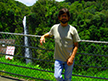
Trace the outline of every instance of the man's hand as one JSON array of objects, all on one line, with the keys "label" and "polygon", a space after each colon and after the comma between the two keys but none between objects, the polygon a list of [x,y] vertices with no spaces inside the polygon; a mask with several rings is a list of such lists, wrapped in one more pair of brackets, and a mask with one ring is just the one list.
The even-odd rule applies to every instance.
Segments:
[{"label": "man's hand", "polygon": [[77,52],[78,46],[78,42],[74,43],[74,45],[75,46],[73,50],[72,55],[68,58],[67,63],[68,66],[72,65],[76,54]]},{"label": "man's hand", "polygon": [[40,42],[41,46],[44,41],[45,44],[45,38],[48,37],[49,37],[49,33],[44,34],[42,37],[41,35]]},{"label": "man's hand", "polygon": [[70,57],[67,61],[67,65],[69,66],[73,64],[74,58],[72,58]]},{"label": "man's hand", "polygon": [[43,35],[40,39],[40,43],[42,46],[43,41],[45,44],[45,37]]}]

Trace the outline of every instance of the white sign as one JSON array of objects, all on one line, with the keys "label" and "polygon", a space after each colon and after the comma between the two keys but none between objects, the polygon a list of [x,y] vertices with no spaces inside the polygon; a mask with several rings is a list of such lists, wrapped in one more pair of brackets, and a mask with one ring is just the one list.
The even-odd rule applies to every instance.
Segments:
[{"label": "white sign", "polygon": [[11,60],[9,59],[13,59],[13,56],[7,56],[9,55],[14,55],[15,47],[13,46],[7,46],[6,53],[7,55],[6,54],[5,58]]}]

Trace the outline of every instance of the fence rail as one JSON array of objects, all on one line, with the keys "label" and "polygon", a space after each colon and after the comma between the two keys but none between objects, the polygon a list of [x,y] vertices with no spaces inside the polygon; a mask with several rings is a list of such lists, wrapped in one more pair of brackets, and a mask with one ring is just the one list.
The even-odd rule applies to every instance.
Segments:
[{"label": "fence rail", "polygon": [[[54,71],[53,69],[54,67],[53,53],[54,49],[54,42],[53,38],[49,39],[46,39],[46,45],[45,43],[42,47],[39,43],[39,40],[41,36],[37,35],[26,35],[18,33],[12,33],[4,32],[0,32],[0,39],[3,39],[1,40],[0,41],[0,72],[1,72],[0,74],[6,73],[7,74],[25,77],[38,80],[53,81],[55,81],[55,79],[53,75]],[[73,71],[73,75],[72,79],[75,81],[95,81],[93,80],[99,81],[108,80],[108,74],[107,76],[108,70],[108,42],[106,41],[101,41],[85,40],[81,40],[79,43],[79,47],[78,52],[76,55],[75,61],[75,65]],[[13,56],[14,58],[14,60],[6,60],[5,57],[7,54],[3,51],[5,50],[6,52],[6,47],[8,46],[15,46],[15,50],[14,55],[7,55],[9,56]],[[25,48],[29,48],[31,56],[32,57],[25,57]],[[25,36],[28,37],[29,41],[29,45],[27,46],[24,45],[24,38]],[[26,59],[28,59],[32,60],[32,63],[30,64],[26,64]],[[16,41],[14,43],[10,43],[12,39]],[[26,75],[25,73],[29,73],[31,75]],[[19,62],[18,64],[14,64],[17,62]],[[17,72],[20,71],[22,72]],[[7,68],[8,66],[8,70]]]}]

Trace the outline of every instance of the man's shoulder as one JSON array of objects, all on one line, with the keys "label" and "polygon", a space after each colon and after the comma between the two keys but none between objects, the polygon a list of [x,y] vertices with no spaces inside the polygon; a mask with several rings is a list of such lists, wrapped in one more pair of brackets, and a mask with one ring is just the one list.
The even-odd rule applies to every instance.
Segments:
[{"label": "man's shoulder", "polygon": [[69,25],[72,30],[76,30],[76,28],[74,26],[70,25]]},{"label": "man's shoulder", "polygon": [[53,27],[57,27],[61,24],[56,24],[54,25],[53,26]]},{"label": "man's shoulder", "polygon": [[56,28],[61,24],[56,24],[52,26],[52,30],[54,28]]}]

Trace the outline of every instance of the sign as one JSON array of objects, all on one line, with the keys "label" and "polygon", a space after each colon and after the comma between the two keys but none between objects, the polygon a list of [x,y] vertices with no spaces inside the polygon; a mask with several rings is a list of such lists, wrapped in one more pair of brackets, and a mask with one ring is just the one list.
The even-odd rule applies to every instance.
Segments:
[{"label": "sign", "polygon": [[15,44],[15,40],[13,39],[0,39],[0,53],[3,54],[1,53],[6,54],[7,44]]},{"label": "sign", "polygon": [[6,54],[5,58],[11,60],[13,59],[13,56],[8,56],[10,55],[14,55],[15,47],[13,46],[7,46],[6,52],[7,56]]}]

